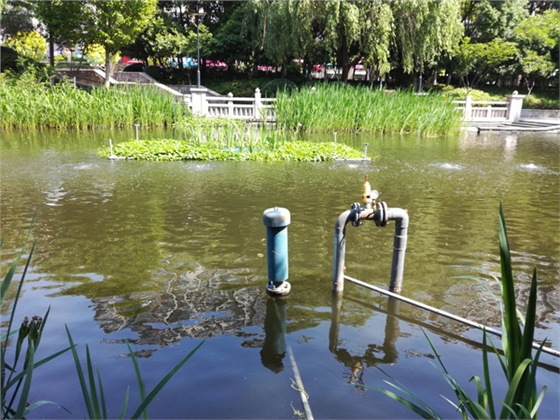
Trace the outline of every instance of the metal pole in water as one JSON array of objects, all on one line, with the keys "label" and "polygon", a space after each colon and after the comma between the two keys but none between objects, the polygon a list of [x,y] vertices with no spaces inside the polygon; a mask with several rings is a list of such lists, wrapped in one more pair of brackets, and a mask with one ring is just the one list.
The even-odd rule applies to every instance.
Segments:
[{"label": "metal pole in water", "polygon": [[287,295],[290,291],[291,287],[290,283],[286,281],[288,278],[288,226],[290,223],[290,213],[288,209],[277,207],[264,210],[263,217],[263,222],[267,229],[267,235],[266,239],[267,243],[268,281],[266,288],[268,292],[274,295]]},{"label": "metal pole in water", "polygon": [[367,153],[368,143],[364,143],[364,154],[363,159],[366,160],[367,158]]},{"label": "metal pole in water", "polygon": [[139,124],[134,124],[135,130],[135,139],[138,140],[139,138],[138,130],[139,128]]}]

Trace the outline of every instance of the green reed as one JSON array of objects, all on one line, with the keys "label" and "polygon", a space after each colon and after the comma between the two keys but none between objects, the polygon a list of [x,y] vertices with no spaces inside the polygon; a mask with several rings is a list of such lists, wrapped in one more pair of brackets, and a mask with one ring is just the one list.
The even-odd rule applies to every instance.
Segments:
[{"label": "green reed", "polygon": [[306,88],[290,93],[282,92],[277,95],[276,110],[278,126],[289,130],[312,132],[355,132],[390,133],[410,133],[422,135],[432,135],[456,133],[461,129],[462,123],[461,113],[457,112],[451,101],[438,94],[417,95],[410,91],[384,91],[362,87],[355,87],[338,84],[327,84],[316,88]]},{"label": "green reed", "polygon": [[44,128],[63,129],[120,128],[140,124],[145,127],[155,127],[170,126],[188,112],[185,105],[176,103],[173,97],[150,86],[146,87],[136,86],[93,89],[89,92],[76,88],[70,83],[59,83],[52,87],[36,80],[31,76],[24,75],[17,79],[0,78],[0,129],[40,129]]},{"label": "green reed", "polygon": [[[35,369],[68,351],[70,347],[57,352],[39,360],[34,359],[50,312],[50,307],[43,317],[34,316],[30,319],[26,316],[18,329],[14,326],[16,309],[21,296],[23,284],[35,246],[35,241],[30,248],[24,268],[19,281],[16,286],[10,309],[5,311],[7,315],[7,322],[3,331],[0,335],[0,371],[1,375],[0,390],[2,419],[14,418],[18,419],[25,418],[31,411],[45,404],[55,404],[49,401],[36,401],[29,404],[31,386]],[[31,228],[29,228],[23,247],[14,260],[4,278],[0,287],[0,307],[4,313],[3,305],[7,305],[6,300],[20,262],[29,243]],[[15,355],[8,361],[8,350],[11,340],[15,341],[11,347]],[[4,241],[0,240],[0,249]]]},{"label": "green reed", "polygon": [[[14,328],[16,309],[20,300],[23,284],[35,247],[35,240],[31,245],[21,278],[13,288],[14,278],[20,262],[29,244],[30,226],[23,247],[12,263],[0,286],[0,306],[3,314],[9,292],[15,288],[11,306],[6,312],[8,316],[0,337],[0,390],[2,419],[24,419],[34,410],[46,404],[57,404],[50,401],[41,400],[30,403],[30,395],[34,371],[41,366],[71,350],[88,418],[93,419],[109,419],[107,402],[99,368],[94,368],[88,345],[86,343],[86,372],[85,374],[73,339],[67,325],[66,331],[70,346],[48,356],[36,361],[36,352],[39,346],[50,311],[50,306],[43,317],[33,316],[30,321],[26,315],[19,328]],[[127,347],[132,362],[140,396],[140,402],[131,416],[131,419],[148,418],[147,408],[166,385],[198,350],[205,341],[202,341],[173,367],[148,394],[146,389],[135,353],[127,341]],[[123,419],[128,407],[130,389],[126,389],[118,418]],[[14,354],[10,361],[7,356],[9,348]],[[4,240],[0,239],[0,250]]]},{"label": "green reed", "polygon": [[[514,280],[509,242],[502,203],[500,203],[498,228],[501,274],[501,279],[496,278],[493,274],[483,271],[500,283],[502,308],[502,341],[503,357],[491,341],[489,345],[487,334],[483,331],[482,355],[483,365],[483,377],[472,376],[470,380],[476,384],[477,393],[475,397],[469,396],[466,391],[452,376],[428,336],[424,333],[440,366],[440,372],[454,392],[457,399],[456,403],[446,399],[450,403],[461,413],[463,418],[486,419],[536,419],[546,391],[546,386],[537,394],[536,377],[539,359],[546,340],[539,347],[534,356],[532,351],[536,321],[538,275],[534,268],[525,315],[522,315],[516,304]],[[399,393],[380,388],[374,388],[407,407],[423,418],[430,419],[442,419],[435,409],[420,399],[414,392],[398,382],[384,382]],[[504,399],[499,401],[493,390],[490,372],[488,355],[491,350],[496,354],[508,385]],[[497,401],[501,406],[496,407]],[[476,280],[480,279],[467,276]]]}]

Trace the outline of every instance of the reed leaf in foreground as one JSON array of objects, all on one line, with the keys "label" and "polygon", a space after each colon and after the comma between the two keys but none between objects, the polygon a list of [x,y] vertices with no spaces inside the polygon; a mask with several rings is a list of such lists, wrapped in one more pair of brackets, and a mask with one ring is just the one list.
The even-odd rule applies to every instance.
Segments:
[{"label": "reed leaf in foreground", "polygon": [[[70,342],[75,365],[82,393],[88,416],[91,419],[103,419],[114,418],[114,416],[108,416],[107,405],[101,375],[98,369],[94,369],[90,354],[89,348],[86,344],[86,359],[87,379],[84,373],[72,336],[66,325],[66,330],[69,342]],[[144,419],[148,419],[147,410],[148,406],[169,381],[192,356],[202,345],[205,341],[202,341],[179,362],[175,366],[154,388],[147,396],[144,384],[135,354],[128,342],[126,343],[134,368],[139,387],[141,403],[135,410],[130,419],[137,419],[142,415]],[[127,387],[119,415],[119,419],[124,418],[128,405],[129,390]]]},{"label": "reed leaf in foreground", "polygon": [[[499,215],[499,240],[501,271],[502,325],[502,345],[504,356],[500,355],[494,344],[490,341],[493,351],[497,356],[508,384],[507,391],[500,411],[496,410],[489,369],[487,334],[483,330],[483,379],[477,376],[470,378],[477,384],[477,397],[472,399],[450,374],[428,336],[424,333],[441,367],[440,372],[455,393],[458,403],[449,402],[459,410],[464,418],[472,417],[478,419],[530,419],[537,418],[539,408],[544,398],[545,386],[537,397],[536,374],[540,355],[546,340],[542,343],[533,358],[532,351],[536,313],[537,284],[538,280],[536,268],[533,273],[529,298],[525,317],[519,316],[515,298],[513,273],[510,250],[502,204],[500,202]],[[374,388],[406,406],[424,418],[442,418],[436,411],[429,407],[409,390],[385,381],[389,385],[402,393],[404,397],[382,388]],[[520,323],[524,326],[523,332]]]},{"label": "reed leaf in foreground", "polygon": [[[43,317],[33,316],[31,322],[26,316],[19,329],[12,330],[13,323],[23,284],[35,247],[35,241],[32,245],[19,282],[11,308],[7,330],[0,337],[0,365],[1,381],[0,386],[2,419],[15,418],[23,418],[36,408],[46,404],[55,404],[49,401],[37,401],[32,404],[28,403],[31,388],[34,370],[44,364],[66,352],[69,348],[57,352],[39,361],[35,361],[35,355],[38,347],[50,312],[50,307]],[[5,304],[7,293],[11,284],[24,251],[28,243],[31,230],[30,226],[23,247],[13,262],[0,287],[0,307]],[[15,345],[15,354],[12,362],[7,362],[6,357],[10,338],[17,334],[17,339]],[[18,372],[18,364],[22,355],[24,355],[21,371]],[[24,350],[24,342],[27,342],[27,349]],[[0,243],[0,249],[3,243],[3,239]]]}]

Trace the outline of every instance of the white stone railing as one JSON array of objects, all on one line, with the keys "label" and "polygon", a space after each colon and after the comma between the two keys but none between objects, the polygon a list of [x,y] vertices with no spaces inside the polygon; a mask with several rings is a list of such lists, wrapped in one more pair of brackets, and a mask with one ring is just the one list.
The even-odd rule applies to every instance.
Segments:
[{"label": "white stone railing", "polygon": [[472,97],[468,96],[464,101],[454,101],[458,109],[463,110],[463,117],[465,121],[483,122],[484,121],[506,121],[513,122],[520,119],[523,101],[525,95],[520,95],[515,91],[510,95],[506,95],[506,101],[472,101]]},{"label": "white stone railing", "polygon": [[185,95],[185,101],[191,109],[194,115],[202,116],[240,119],[252,121],[264,121],[273,122],[276,118],[276,114],[274,106],[275,99],[269,98],[262,98],[261,93],[259,88],[255,89],[255,97],[233,97],[231,92],[225,97],[207,96],[207,88],[191,88],[191,95]]},{"label": "white stone railing", "polygon": [[[260,90],[256,88],[254,97],[235,97],[230,93],[226,97],[212,96],[207,95],[208,90],[204,88],[190,88],[191,93],[184,96],[184,101],[188,104],[194,115],[202,116],[240,119],[250,121],[262,121],[273,122],[277,119],[274,105],[275,99],[267,98],[262,98]],[[520,119],[524,95],[520,95],[515,91],[510,95],[506,95],[506,101],[473,101],[469,95],[462,101],[454,101],[458,109],[463,110],[463,120],[472,122],[495,121],[506,121],[513,122]]]}]

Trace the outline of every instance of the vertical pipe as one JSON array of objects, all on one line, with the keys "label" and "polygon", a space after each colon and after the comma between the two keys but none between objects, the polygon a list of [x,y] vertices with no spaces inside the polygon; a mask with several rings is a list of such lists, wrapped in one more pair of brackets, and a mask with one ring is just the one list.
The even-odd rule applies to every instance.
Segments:
[{"label": "vertical pipe", "polygon": [[285,281],[288,277],[288,226],[290,223],[290,211],[284,208],[274,207],[264,211],[263,216],[263,222],[267,229],[267,250],[268,276],[269,282],[267,286],[268,291],[275,294],[285,294],[289,293],[290,287],[289,283]]},{"label": "vertical pipe", "polygon": [[346,238],[346,226],[350,219],[351,214],[354,210],[347,210],[340,215],[335,223],[334,242],[334,255],[332,279],[333,281],[333,291],[342,292],[344,288],[344,268],[345,260]]},{"label": "vertical pipe", "polygon": [[197,88],[201,88],[200,73],[200,48],[199,31],[200,19],[197,15]]},{"label": "vertical pipe", "polygon": [[394,247],[392,265],[391,277],[389,290],[396,293],[401,293],[402,287],[405,255],[407,244],[407,236],[409,220],[408,214],[405,210],[398,208],[389,208],[387,211],[387,219],[396,221],[394,241]]}]

